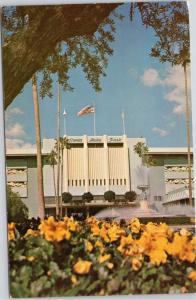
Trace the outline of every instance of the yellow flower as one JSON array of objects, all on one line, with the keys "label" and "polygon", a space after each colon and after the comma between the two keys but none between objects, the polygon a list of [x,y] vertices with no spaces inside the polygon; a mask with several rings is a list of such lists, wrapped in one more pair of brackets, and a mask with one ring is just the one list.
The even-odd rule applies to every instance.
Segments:
[{"label": "yellow flower", "polygon": [[124,230],[118,227],[117,224],[115,224],[109,228],[108,231],[108,236],[110,240],[110,242],[113,242],[119,239],[120,237],[121,236],[125,234]]},{"label": "yellow flower", "polygon": [[71,276],[71,281],[74,285],[78,283],[77,277],[74,275]]},{"label": "yellow flower", "polygon": [[74,266],[73,268],[74,272],[81,275],[86,274],[88,274],[90,270],[92,263],[92,262],[84,260],[79,260]]},{"label": "yellow flower", "polygon": [[196,281],[196,271],[191,271],[193,272],[189,273],[188,278],[193,281]]},{"label": "yellow flower", "polygon": [[124,254],[126,256],[137,256],[141,254],[142,253],[142,249],[136,244],[133,244],[129,246],[127,247],[129,248],[125,249]]},{"label": "yellow flower", "polygon": [[194,246],[189,240],[186,234],[182,236],[178,234],[180,233],[175,233],[173,241],[170,243],[168,243],[167,250],[168,254],[172,255],[173,257],[177,257],[181,260],[185,261],[186,260],[190,262],[194,262],[196,257],[195,253],[194,252]]},{"label": "yellow flower", "polygon": [[91,231],[93,236],[99,236],[100,232],[100,229],[97,224],[95,226],[94,224],[91,228]]},{"label": "yellow flower", "polygon": [[85,220],[86,223],[91,225],[92,224],[97,224],[100,222],[93,216],[90,217]]},{"label": "yellow flower", "polygon": [[97,240],[95,244],[96,247],[100,247],[100,248],[104,247],[103,243],[101,241]]},{"label": "yellow flower", "polygon": [[105,249],[105,248],[102,242],[98,240],[97,240],[95,244],[95,247],[98,247],[100,251],[100,253],[103,253]]},{"label": "yellow flower", "polygon": [[15,239],[15,223],[11,222],[13,223],[8,224],[8,239],[9,241]]},{"label": "yellow flower", "polygon": [[117,250],[123,254],[128,255],[127,252],[128,250],[129,252],[132,247],[132,250],[135,245],[136,247],[135,241],[133,239],[131,234],[130,233],[127,237],[123,236],[121,238],[120,244],[117,248]]},{"label": "yellow flower", "polygon": [[190,242],[194,250],[196,250],[196,236],[194,236],[191,241],[192,242]]},{"label": "yellow flower", "polygon": [[99,233],[100,237],[106,242],[109,242],[110,241],[107,233],[108,233],[107,229],[103,226],[100,230]]},{"label": "yellow flower", "polygon": [[74,221],[73,217],[70,218],[66,217],[64,218],[64,222],[66,225],[67,229],[73,232],[78,231],[80,226],[79,225],[77,221]]},{"label": "yellow flower", "polygon": [[114,266],[114,264],[110,262],[109,262],[105,265],[110,269],[112,269]]},{"label": "yellow flower", "polygon": [[65,239],[68,240],[70,240],[71,236],[71,234],[67,227],[67,225],[66,223],[62,221],[56,222],[54,219],[54,217],[49,217],[48,220],[47,220],[42,221],[39,227],[41,234],[44,234],[46,240],[51,241],[56,241],[58,242]]},{"label": "yellow flower", "polygon": [[162,263],[166,263],[167,259],[167,253],[166,255],[165,251],[161,250],[158,249],[158,250],[151,251],[149,254],[150,260],[152,264],[160,266],[159,265]]},{"label": "yellow flower", "polygon": [[93,246],[91,242],[87,241],[86,240],[85,247],[86,251],[91,252],[92,252],[93,248]]},{"label": "yellow flower", "polygon": [[98,258],[98,261],[100,264],[110,259],[111,258],[111,254],[105,254],[107,255],[103,255]]},{"label": "yellow flower", "polygon": [[140,222],[138,218],[135,218],[131,220],[130,225],[130,226],[132,233],[139,233],[140,231],[140,226],[141,228]]},{"label": "yellow flower", "polygon": [[37,230],[28,229],[25,235],[24,236],[24,237],[33,236],[39,236],[39,231]]},{"label": "yellow flower", "polygon": [[138,271],[141,267],[142,266],[142,262],[138,259],[137,258],[133,258],[132,261],[132,267],[134,271]]},{"label": "yellow flower", "polygon": [[27,256],[26,259],[31,262],[35,260],[37,258],[33,256]]}]

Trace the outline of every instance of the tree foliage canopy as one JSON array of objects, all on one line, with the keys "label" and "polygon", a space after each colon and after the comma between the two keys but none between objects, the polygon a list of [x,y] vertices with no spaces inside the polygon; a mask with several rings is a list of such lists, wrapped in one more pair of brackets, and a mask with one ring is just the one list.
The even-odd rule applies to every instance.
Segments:
[{"label": "tree foliage canopy", "polygon": [[[69,70],[80,65],[87,79],[96,91],[101,91],[100,81],[100,77],[105,75],[105,71],[108,61],[108,57],[114,53],[110,43],[114,40],[115,26],[115,18],[120,16],[117,16],[114,9],[123,3],[101,3],[97,4],[78,4],[35,6],[21,6],[4,8],[2,16],[3,32],[3,59],[4,91],[5,107],[7,107],[20,92],[24,86],[32,77],[35,72],[42,71],[42,81],[40,89],[41,98],[46,95],[51,96],[52,74],[58,74],[59,81],[65,90],[72,89],[69,83]],[[190,59],[189,22],[187,6],[186,2],[179,2],[145,2],[131,3],[130,8],[130,17],[133,21],[135,10],[138,10],[144,26],[153,28],[158,42],[151,48],[151,56],[159,58],[161,62],[169,61],[173,64],[182,64]]]},{"label": "tree foliage canopy", "polygon": [[[81,65],[85,75],[95,89],[100,90],[99,76],[104,74],[104,68],[107,64],[107,55],[112,55],[112,50],[109,45],[113,38],[112,32],[114,32],[114,22],[108,17],[110,13],[119,4],[89,4],[75,5],[31,6],[18,6],[8,10],[4,9],[2,18],[3,22],[3,63],[5,67],[3,71],[4,79],[5,107],[7,107],[22,89],[25,83],[30,80],[33,74],[38,71],[42,71],[43,75],[44,83],[41,87],[41,94],[43,97],[47,94],[51,96],[50,92],[51,83],[50,73],[58,73],[60,83],[65,89],[69,88],[68,79],[68,69]],[[104,29],[105,24],[110,26]],[[63,45],[58,44],[62,42],[66,43]]]},{"label": "tree foliage canopy", "polygon": [[28,218],[28,210],[27,206],[23,203],[18,193],[13,192],[10,186],[7,185],[7,204],[8,218],[8,222],[22,222]]},{"label": "tree foliage canopy", "polygon": [[151,51],[151,55],[160,59],[161,62],[169,62],[173,65],[182,65],[185,63],[190,62],[190,42],[189,21],[189,17],[187,3],[183,1],[178,2],[156,3],[143,3],[142,5],[138,4],[138,8],[141,14],[143,24],[147,26],[151,26],[153,28],[158,39],[154,46],[152,47]]},{"label": "tree foliage canopy", "polygon": [[82,196],[82,200],[89,202],[91,202],[93,199],[94,198],[92,193],[90,192],[85,192]]},{"label": "tree foliage canopy", "polygon": [[155,161],[154,161],[152,156],[149,154],[149,150],[148,146],[144,143],[142,142],[138,142],[134,147],[134,152],[138,154],[138,156],[142,159],[142,163],[148,167],[155,165]]},{"label": "tree foliage canopy", "polygon": [[104,199],[110,202],[115,200],[116,195],[114,191],[108,190],[110,191],[106,191],[104,194]]},{"label": "tree foliage canopy", "polygon": [[125,199],[132,202],[135,200],[136,200],[137,196],[136,192],[134,191],[127,191],[125,194]]}]

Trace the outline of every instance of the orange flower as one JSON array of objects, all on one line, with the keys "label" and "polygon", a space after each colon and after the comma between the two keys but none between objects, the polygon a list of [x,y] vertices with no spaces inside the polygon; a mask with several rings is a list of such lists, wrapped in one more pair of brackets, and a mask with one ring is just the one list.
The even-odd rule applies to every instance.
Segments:
[{"label": "orange flower", "polygon": [[39,236],[39,231],[37,230],[28,229],[25,235],[24,236],[24,237],[33,236]]},{"label": "orange flower", "polygon": [[191,271],[193,272],[189,273],[188,278],[193,281],[196,281],[196,271]]},{"label": "orange flower", "polygon": [[98,260],[100,264],[110,259],[111,258],[111,254],[105,254],[107,255],[100,256],[98,259]]},{"label": "orange flower", "polygon": [[167,253],[166,255],[165,251],[157,249],[158,250],[151,251],[149,254],[150,260],[152,264],[160,266],[159,265],[162,263],[166,263],[167,259]]},{"label": "orange flower", "polygon": [[141,228],[140,222],[138,218],[135,218],[131,220],[130,223],[130,228],[133,233],[139,233],[140,232],[140,228]]},{"label": "orange flower", "polygon": [[190,262],[194,262],[196,256],[194,252],[194,246],[189,240],[187,235],[185,235],[181,236],[179,233],[175,233],[173,241],[167,245],[167,250],[168,254],[173,255],[171,256],[177,257],[181,260],[186,260]]},{"label": "orange flower", "polygon": [[74,266],[73,268],[74,272],[81,275],[88,274],[90,270],[92,263],[92,262],[84,260],[79,260]]},{"label": "orange flower", "polygon": [[58,242],[65,239],[68,240],[70,240],[71,236],[71,234],[67,227],[67,224],[64,222],[60,221],[58,222],[53,219],[55,218],[51,216],[46,220],[42,221],[40,225],[39,224],[39,228],[41,232],[41,234],[44,234],[46,240],[51,241],[56,241]]},{"label": "orange flower", "polygon": [[138,271],[141,267],[142,266],[142,262],[138,259],[137,258],[133,258],[132,261],[132,267],[134,271]]},{"label": "orange flower", "polygon": [[8,224],[8,239],[9,241],[15,239],[15,223],[11,222],[13,223]]},{"label": "orange flower", "polygon": [[85,247],[86,251],[91,252],[92,252],[93,248],[93,246],[91,242],[87,241],[85,243]]}]

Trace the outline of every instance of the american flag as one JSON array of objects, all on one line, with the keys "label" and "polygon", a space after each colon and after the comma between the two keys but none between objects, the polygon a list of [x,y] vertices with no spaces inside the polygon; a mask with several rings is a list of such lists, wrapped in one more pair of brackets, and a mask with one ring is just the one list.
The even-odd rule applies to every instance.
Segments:
[{"label": "american flag", "polygon": [[94,106],[88,105],[84,107],[77,113],[77,116],[80,116],[91,113],[95,113],[95,109]]}]

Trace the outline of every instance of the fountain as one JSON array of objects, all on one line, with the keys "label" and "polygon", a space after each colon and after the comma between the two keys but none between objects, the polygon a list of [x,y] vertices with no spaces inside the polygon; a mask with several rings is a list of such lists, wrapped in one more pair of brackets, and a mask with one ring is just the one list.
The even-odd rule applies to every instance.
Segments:
[{"label": "fountain", "polygon": [[142,220],[142,222],[150,222],[148,221],[157,222],[165,222],[175,227],[175,228],[182,227],[180,224],[184,224],[183,226],[187,226],[187,223],[191,228],[195,226],[190,224],[190,217],[183,214],[183,218],[179,217],[175,207],[173,209],[173,214],[168,208],[168,212],[164,207],[158,211],[150,207],[149,200],[149,191],[150,187],[149,182],[149,168],[143,165],[138,169],[138,174],[141,181],[137,187],[137,189],[141,191],[137,198],[137,202],[135,207],[126,206],[122,207],[108,208],[101,211],[95,216],[98,218],[111,218],[117,220],[129,220],[133,218],[138,218]]}]

